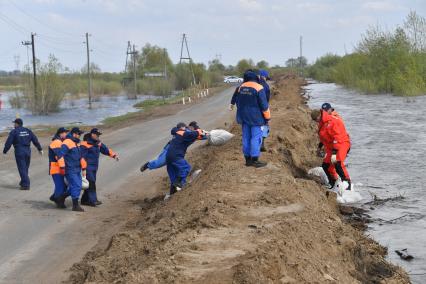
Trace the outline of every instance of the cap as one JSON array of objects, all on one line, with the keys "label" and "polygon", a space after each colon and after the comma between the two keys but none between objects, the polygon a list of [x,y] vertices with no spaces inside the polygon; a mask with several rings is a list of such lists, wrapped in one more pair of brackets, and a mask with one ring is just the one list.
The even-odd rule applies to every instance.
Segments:
[{"label": "cap", "polygon": [[187,127],[187,125],[185,123],[181,122],[180,121],[177,125],[177,128]]},{"label": "cap", "polygon": [[258,78],[255,72],[250,69],[246,71],[243,76],[244,80],[244,82],[252,81],[257,82],[258,80]]},{"label": "cap", "polygon": [[321,107],[321,109],[327,111],[331,109],[332,109],[332,108],[331,104],[327,103],[323,103]]},{"label": "cap", "polygon": [[69,130],[63,127],[59,127],[61,128],[58,128],[57,132],[56,132],[58,135],[62,133],[66,133],[70,131]]},{"label": "cap", "polygon": [[77,127],[73,127],[75,128],[72,128],[70,132],[73,134],[77,134],[80,135],[84,133],[85,132],[81,130]]},{"label": "cap", "polygon": [[102,131],[101,133],[98,128],[95,128],[91,129],[90,133],[93,134],[95,134],[99,136],[102,135]]},{"label": "cap", "polygon": [[267,70],[261,69],[260,71],[259,69],[259,74],[261,77],[265,77],[265,78],[269,79],[269,72]]},{"label": "cap", "polygon": [[12,122],[17,124],[21,126],[23,125],[23,120],[20,118],[18,118],[13,121]]}]

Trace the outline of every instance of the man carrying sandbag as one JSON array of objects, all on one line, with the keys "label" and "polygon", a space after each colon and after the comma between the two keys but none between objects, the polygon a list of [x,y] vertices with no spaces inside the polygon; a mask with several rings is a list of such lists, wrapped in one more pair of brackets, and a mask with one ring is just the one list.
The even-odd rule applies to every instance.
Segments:
[{"label": "man carrying sandbag", "polygon": [[171,133],[174,138],[170,142],[166,157],[167,169],[171,185],[170,186],[170,193],[165,198],[166,201],[172,195],[181,190],[186,183],[186,179],[191,171],[191,166],[185,159],[185,157],[188,147],[193,144],[197,140],[203,140],[207,138],[208,134],[207,132],[200,129],[196,122],[191,126],[186,126],[186,124],[181,122],[171,130]]},{"label": "man carrying sandbag", "polygon": [[258,79],[256,73],[250,70],[245,72],[244,77],[244,82],[238,89],[238,91],[233,98],[231,102],[231,110],[235,104],[237,107],[237,122],[242,125],[242,136],[243,152],[246,162],[246,166],[252,166],[258,168],[266,166],[266,162],[259,161],[261,145],[263,138],[263,134],[262,127],[270,120],[271,116],[269,106],[263,86],[258,83]]},{"label": "man carrying sandbag", "polygon": [[[79,205],[79,200],[82,187],[82,173],[85,178],[86,174],[87,163],[83,157],[82,152],[80,145],[80,137],[84,132],[79,129],[80,128],[74,127],[70,132],[62,143],[61,148],[60,155],[58,161],[61,171],[65,171],[65,177],[68,183],[68,189],[72,199],[73,206],[72,211],[82,212],[85,210]],[[63,196],[59,202],[63,202],[66,196]]]}]

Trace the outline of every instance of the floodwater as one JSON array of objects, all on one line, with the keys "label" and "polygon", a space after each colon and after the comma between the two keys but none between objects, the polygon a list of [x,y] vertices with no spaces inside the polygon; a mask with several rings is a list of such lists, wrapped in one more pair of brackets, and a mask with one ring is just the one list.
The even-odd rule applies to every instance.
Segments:
[{"label": "floodwater", "polygon": [[[388,259],[392,262],[403,267],[409,274],[413,283],[426,283],[426,173],[426,96],[411,98],[406,98],[389,95],[365,95],[353,90],[349,90],[334,84],[317,83],[313,82],[306,87],[307,93],[310,97],[309,104],[310,108],[319,108],[323,102],[329,102],[337,110],[344,120],[352,141],[351,153],[347,161],[351,177],[355,185],[355,189],[359,191],[364,198],[363,202],[371,201],[373,194],[380,198],[396,197],[401,195],[405,198],[391,201],[375,207],[368,213],[375,221],[369,225],[368,234],[384,246],[388,247]],[[406,249],[415,258],[409,262],[400,259],[395,250]]]},{"label": "floodwater", "polygon": [[9,102],[9,97],[14,96],[14,92],[1,92],[0,101],[1,99],[0,120],[0,132],[12,127],[11,121],[18,116],[24,120],[24,126],[47,125],[56,125],[60,126],[75,125],[93,125],[98,124],[107,117],[117,116],[138,110],[132,106],[136,103],[151,98],[150,96],[139,96],[136,100],[128,99],[127,96],[104,96],[97,98],[95,102],[92,102],[92,109],[88,110],[88,102],[87,98],[81,99],[72,99],[66,98],[62,103],[60,112],[42,116],[34,115],[30,111],[23,109],[16,109],[12,108]]}]

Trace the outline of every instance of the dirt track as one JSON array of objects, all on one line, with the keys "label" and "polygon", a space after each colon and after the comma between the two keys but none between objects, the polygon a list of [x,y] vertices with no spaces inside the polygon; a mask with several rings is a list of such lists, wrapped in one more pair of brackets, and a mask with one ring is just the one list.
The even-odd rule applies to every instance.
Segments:
[{"label": "dirt track", "polygon": [[319,163],[315,155],[316,141],[315,126],[310,120],[309,111],[299,93],[301,82],[296,79],[278,80],[277,87],[279,91],[272,101],[271,137],[266,142],[269,152],[262,157],[270,163],[263,169],[245,168],[240,150],[240,131],[237,125],[230,130],[238,136],[225,146],[218,148],[203,146],[192,152],[190,160],[194,167],[203,170],[202,176],[190,186],[167,202],[162,201],[162,196],[167,185],[164,177],[156,186],[157,197],[139,201],[140,211],[129,215],[126,230],[114,236],[107,245],[99,245],[97,249],[87,254],[83,261],[74,265],[70,283],[292,283],[409,283],[406,273],[384,261],[385,249],[342,221],[333,195],[327,197],[324,189],[306,175],[306,170]]}]

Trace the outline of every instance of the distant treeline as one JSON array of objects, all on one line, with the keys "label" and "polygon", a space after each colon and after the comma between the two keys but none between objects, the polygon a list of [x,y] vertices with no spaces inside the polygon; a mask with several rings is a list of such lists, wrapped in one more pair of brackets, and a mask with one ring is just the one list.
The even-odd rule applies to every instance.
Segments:
[{"label": "distant treeline", "polygon": [[[232,75],[242,76],[243,72],[250,68],[269,69],[269,64],[263,60],[255,63],[250,59],[241,59],[235,66],[222,64],[219,59],[211,60],[207,66],[202,63],[189,62],[173,64],[166,50],[158,46],[147,44],[138,52],[133,65],[133,58],[129,59],[126,72],[114,73],[102,72],[98,65],[93,63],[89,66],[92,80],[92,90],[95,101],[101,95],[113,95],[123,93],[134,94],[136,85],[136,93],[149,95],[168,96],[176,90],[185,90],[189,88],[198,88],[217,85],[223,81],[223,76]],[[18,108],[24,107],[31,110],[36,114],[45,114],[60,111],[60,105],[66,94],[78,96],[88,94],[87,65],[82,67],[80,71],[71,72],[68,68],[64,67],[54,55],[50,55],[47,62],[36,62],[37,70],[37,89],[35,93],[32,75],[32,66],[26,66],[24,71],[0,77],[0,88],[7,86],[18,86],[22,91],[21,96],[18,92],[11,99],[12,106]],[[134,68],[136,68],[136,84],[134,77]]]},{"label": "distant treeline", "polygon": [[372,27],[365,34],[353,53],[343,56],[328,54],[320,58],[308,68],[308,75],[317,80],[325,82],[334,82],[348,87],[355,88],[367,93],[391,93],[404,96],[422,95],[426,94],[426,19],[412,11],[407,17],[403,25],[392,31],[386,31],[379,27]]}]

